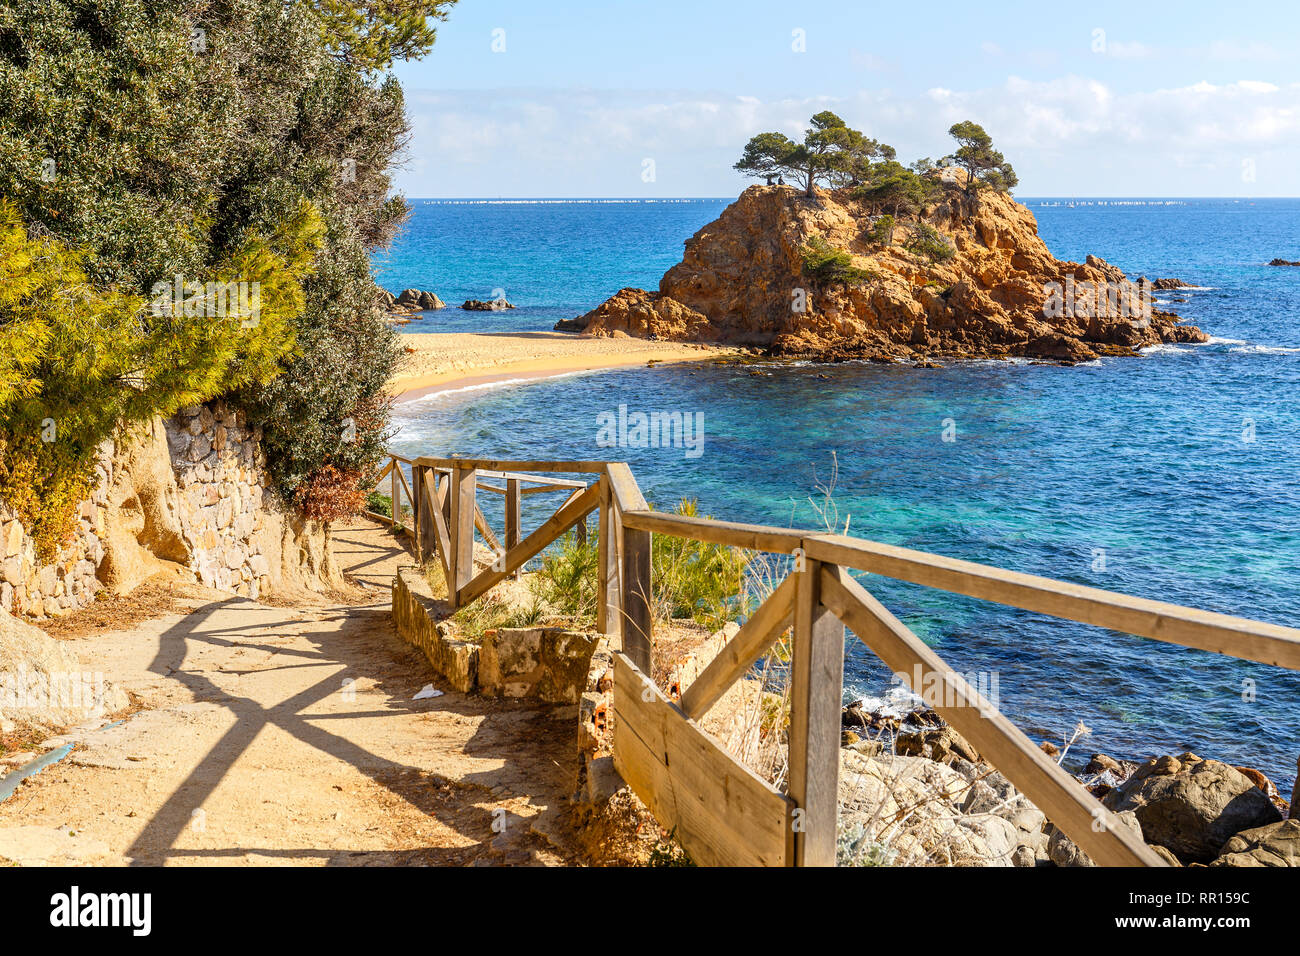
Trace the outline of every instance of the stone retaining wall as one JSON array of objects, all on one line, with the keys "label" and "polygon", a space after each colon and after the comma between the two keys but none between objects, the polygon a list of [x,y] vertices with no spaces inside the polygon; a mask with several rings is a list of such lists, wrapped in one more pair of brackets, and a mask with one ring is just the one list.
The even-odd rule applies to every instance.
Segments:
[{"label": "stone retaining wall", "polygon": [[156,419],[100,446],[95,491],[80,505],[74,538],[48,563],[38,561],[34,544],[19,520],[0,507],[0,608],[37,619],[88,606],[102,589],[124,594],[153,574],[169,570],[215,589],[252,599],[283,586],[317,591],[343,584],[328,552],[325,527],[295,518],[273,500],[261,445],[261,427],[249,425],[243,412],[220,402],[186,408],[168,420]]},{"label": "stone retaining wall", "polygon": [[479,645],[456,639],[453,625],[439,618],[447,614],[445,601],[434,598],[424,574],[416,567],[401,568],[393,581],[393,617],[398,633],[409,643],[420,648],[436,671],[458,690],[494,697],[521,698],[556,704],[578,704],[588,687],[591,664],[600,636],[556,627],[504,628],[486,634]]}]

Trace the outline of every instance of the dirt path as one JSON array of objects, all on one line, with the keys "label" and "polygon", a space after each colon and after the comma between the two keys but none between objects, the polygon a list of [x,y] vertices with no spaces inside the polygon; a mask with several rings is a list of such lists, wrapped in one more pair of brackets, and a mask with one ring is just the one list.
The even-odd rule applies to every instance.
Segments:
[{"label": "dirt path", "polygon": [[27,781],[0,806],[0,858],[24,864],[513,864],[574,862],[577,854],[564,807],[574,776],[576,714],[572,708],[541,708],[469,697],[441,685],[446,695],[427,700],[411,699],[426,684],[440,685],[422,657],[397,638],[390,621],[388,587],[395,566],[410,560],[386,529],[365,523],[338,532],[336,551],[340,562],[363,587],[364,603],[283,609],[212,592],[182,601],[190,613],[168,615],[119,631],[71,639],[85,667],[100,671],[132,694],[143,708],[120,724],[65,736],[78,744],[68,757]]}]

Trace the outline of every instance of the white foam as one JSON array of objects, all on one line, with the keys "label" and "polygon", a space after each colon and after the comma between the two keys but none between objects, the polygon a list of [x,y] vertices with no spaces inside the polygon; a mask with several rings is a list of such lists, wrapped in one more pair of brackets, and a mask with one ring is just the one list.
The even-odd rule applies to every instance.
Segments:
[{"label": "white foam", "polygon": [[1254,344],[1250,344],[1228,349],[1233,353],[1278,355],[1300,353],[1300,348],[1294,347],[1279,347]]},{"label": "white foam", "polygon": [[1244,345],[1248,343],[1244,340],[1214,336],[1210,336],[1208,340],[1204,343],[1198,344],[1211,345]]},{"label": "white foam", "polygon": [[420,403],[465,393],[494,390],[524,384],[536,383],[606,370],[604,369],[589,369],[526,377],[503,379],[453,387],[434,391],[410,400],[410,404]]},{"label": "white foam", "polygon": [[860,709],[865,713],[872,713],[887,717],[901,718],[925,703],[924,700],[903,685],[890,686],[882,695],[852,695],[853,699],[860,701]]}]

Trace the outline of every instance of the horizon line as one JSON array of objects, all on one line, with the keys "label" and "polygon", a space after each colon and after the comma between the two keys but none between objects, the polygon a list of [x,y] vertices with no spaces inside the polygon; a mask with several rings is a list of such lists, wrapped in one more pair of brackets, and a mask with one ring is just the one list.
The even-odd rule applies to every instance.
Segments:
[{"label": "horizon line", "polygon": [[[694,195],[680,195],[655,197],[578,195],[562,196],[512,196],[508,195],[488,196],[481,195],[465,196],[406,196],[407,201],[465,202],[560,202],[587,201],[624,202],[721,201],[735,200],[738,196]],[[1300,195],[1265,195],[1253,196],[1207,195],[1098,194],[1044,194],[1024,195],[1011,195],[1016,201],[1050,199],[1091,200],[1133,200],[1137,199],[1165,201],[1184,200],[1214,200],[1244,202],[1279,199],[1300,199]]]}]

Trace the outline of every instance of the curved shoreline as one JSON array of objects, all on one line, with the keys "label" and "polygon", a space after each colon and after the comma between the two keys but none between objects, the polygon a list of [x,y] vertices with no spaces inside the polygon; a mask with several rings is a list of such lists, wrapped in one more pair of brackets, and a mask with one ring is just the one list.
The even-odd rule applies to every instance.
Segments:
[{"label": "curved shoreline", "polygon": [[430,333],[402,334],[401,341],[406,352],[406,369],[389,380],[390,393],[400,402],[413,401],[434,394],[512,382],[525,382],[591,371],[714,359],[741,354],[738,349],[689,343],[658,342],[626,337],[590,337],[560,332],[524,332],[516,333]]}]

